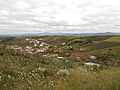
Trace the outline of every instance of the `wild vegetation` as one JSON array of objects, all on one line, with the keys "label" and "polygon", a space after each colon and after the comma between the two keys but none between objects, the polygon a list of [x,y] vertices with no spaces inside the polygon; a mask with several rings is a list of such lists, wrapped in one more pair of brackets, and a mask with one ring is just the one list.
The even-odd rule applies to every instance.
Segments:
[{"label": "wild vegetation", "polygon": [[42,36],[20,37],[0,37],[0,90],[120,90],[120,42],[118,41],[120,36],[115,36],[110,35],[106,36]]}]

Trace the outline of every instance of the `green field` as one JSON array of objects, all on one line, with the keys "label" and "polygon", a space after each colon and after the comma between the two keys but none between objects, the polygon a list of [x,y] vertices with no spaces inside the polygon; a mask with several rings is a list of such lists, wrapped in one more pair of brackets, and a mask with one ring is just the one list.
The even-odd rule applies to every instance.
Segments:
[{"label": "green field", "polygon": [[120,42],[120,36],[114,36],[116,37],[111,37],[103,41],[114,42]]}]

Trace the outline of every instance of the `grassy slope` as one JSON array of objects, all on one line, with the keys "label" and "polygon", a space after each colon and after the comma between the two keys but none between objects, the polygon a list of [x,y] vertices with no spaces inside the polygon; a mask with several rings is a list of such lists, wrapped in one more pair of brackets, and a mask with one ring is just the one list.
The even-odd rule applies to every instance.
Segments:
[{"label": "grassy slope", "polygon": [[[96,69],[97,71],[90,70],[83,67],[79,66],[79,62],[72,61],[66,62],[66,60],[58,60],[40,57],[35,55],[32,56],[28,54],[21,54],[17,52],[11,51],[5,51],[5,49],[2,53],[4,52],[4,54],[0,56],[0,80],[0,89],[3,90],[31,90],[29,89],[36,90],[119,90],[120,88],[120,69],[118,68],[110,68],[106,70],[100,71],[98,70],[100,69]],[[68,76],[57,76],[56,73],[59,69],[64,69],[62,68],[71,69],[73,68],[70,75]],[[44,68],[46,69],[44,72]],[[77,69],[76,67],[77,65]]]}]

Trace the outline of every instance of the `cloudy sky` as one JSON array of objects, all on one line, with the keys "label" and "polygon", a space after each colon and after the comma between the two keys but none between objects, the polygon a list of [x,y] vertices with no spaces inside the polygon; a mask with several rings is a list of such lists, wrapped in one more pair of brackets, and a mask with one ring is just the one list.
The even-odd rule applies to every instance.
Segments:
[{"label": "cloudy sky", "polygon": [[0,0],[0,33],[33,33],[52,32],[76,33],[101,32],[120,32],[120,0]]}]

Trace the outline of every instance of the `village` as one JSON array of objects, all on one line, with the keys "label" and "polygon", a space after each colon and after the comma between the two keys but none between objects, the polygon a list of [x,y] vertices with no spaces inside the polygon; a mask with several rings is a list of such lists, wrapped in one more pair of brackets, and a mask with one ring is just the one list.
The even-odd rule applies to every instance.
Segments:
[{"label": "village", "polygon": [[[73,47],[71,46],[67,46],[66,43],[61,43],[61,44],[60,46],[48,44],[43,41],[44,40],[40,38],[38,39],[26,38],[25,41],[30,44],[29,46],[21,47],[17,45],[10,47],[10,49],[16,50],[20,50],[18,51],[23,52],[31,54],[39,54],[40,56],[47,57],[55,58],[60,59],[64,59],[68,58],[69,59],[74,59],[72,58],[76,59],[80,59],[80,57],[84,57],[85,59],[96,60],[97,58],[96,56],[84,53],[83,51],[84,51],[87,49],[83,47],[84,48],[79,48],[79,52],[77,51],[73,51]],[[99,64],[90,62],[86,62],[86,63],[83,64],[85,65],[89,65],[93,66],[94,65],[99,67]]]}]

